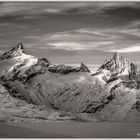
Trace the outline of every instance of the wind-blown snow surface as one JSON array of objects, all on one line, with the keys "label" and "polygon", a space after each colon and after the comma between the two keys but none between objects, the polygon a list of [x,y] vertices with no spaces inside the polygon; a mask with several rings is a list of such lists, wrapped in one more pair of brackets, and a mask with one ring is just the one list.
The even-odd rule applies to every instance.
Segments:
[{"label": "wind-blown snow surface", "polygon": [[[13,61],[14,59],[17,63],[11,67],[11,68],[7,71],[12,72],[16,66],[16,68],[20,67],[23,71],[24,69],[24,71],[28,69],[32,66],[36,64],[37,64],[38,58],[35,57],[30,55],[27,55],[23,53],[21,55],[13,58]],[[22,68],[21,66],[22,64]]]},{"label": "wind-blown snow surface", "polygon": [[60,110],[56,110],[52,108],[47,108],[46,106],[42,105],[37,105],[29,103],[23,100],[17,99],[10,96],[8,92],[4,87],[0,85],[0,122],[35,122],[33,123],[39,122],[58,121],[64,121],[68,120],[79,121],[101,121],[101,119],[95,115],[89,115],[84,113],[82,114],[73,114],[69,112],[65,112]]},{"label": "wind-blown snow surface", "polygon": [[[131,121],[140,121],[139,116],[139,101],[140,93],[139,88],[134,88],[135,84],[133,84],[130,78],[127,84],[125,80],[119,76],[125,76],[119,73],[126,70],[124,69],[132,66],[126,66],[122,58],[118,60],[119,56],[115,57],[100,67],[96,74],[92,74],[84,70],[88,71],[85,65],[83,65],[84,72],[79,72],[79,67],[72,72],[73,69],[66,67],[58,67],[58,71],[54,71],[50,72],[48,68],[54,66],[48,62],[29,55],[20,53],[20,56],[15,56],[7,59],[2,60],[1,62],[6,60],[13,61],[14,65],[10,66],[10,68],[4,65],[5,71],[1,77],[1,83],[9,92],[9,96],[15,100],[16,99],[12,97],[21,98],[17,100],[24,100],[32,105],[33,104],[37,106],[45,106],[47,111],[50,109],[57,112],[62,111],[68,112],[71,114],[61,115],[57,116],[67,116],[62,119],[77,119],[77,116],[81,120],[87,120],[96,121],[100,120],[111,121],[120,121],[124,120]],[[65,68],[68,73],[63,74],[58,72]],[[132,70],[130,72],[133,78],[132,71],[137,73],[136,69]],[[20,52],[21,47],[17,47]],[[41,112],[40,116],[45,115]],[[116,64],[116,61],[119,62],[119,65]],[[28,112],[30,110],[29,106],[29,110],[25,110]],[[113,76],[115,71],[115,77]],[[35,115],[31,115],[32,118]],[[25,115],[26,113],[21,112]],[[19,58],[17,62],[17,57]],[[53,114],[51,117],[53,118]]]}]

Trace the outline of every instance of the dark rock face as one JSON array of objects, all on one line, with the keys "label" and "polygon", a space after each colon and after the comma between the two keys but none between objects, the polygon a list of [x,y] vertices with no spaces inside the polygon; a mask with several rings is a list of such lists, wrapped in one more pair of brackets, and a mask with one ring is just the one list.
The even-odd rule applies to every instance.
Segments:
[{"label": "dark rock face", "polygon": [[65,66],[64,64],[60,65],[52,65],[48,67],[48,71],[51,72],[56,73],[67,74],[71,72],[74,72],[75,69],[69,66]]},{"label": "dark rock face", "polygon": [[47,66],[48,67],[51,63],[45,58],[39,58],[38,60],[38,64],[43,66]]},{"label": "dark rock face", "polygon": [[81,64],[79,68],[77,68],[79,72],[90,72],[90,71],[87,66],[82,63]]},{"label": "dark rock face", "polygon": [[22,43],[19,44],[15,47],[11,49],[11,50],[6,52],[0,56],[0,60],[7,59],[18,56],[22,53],[25,53]]},{"label": "dark rock face", "polygon": [[46,72],[48,68],[48,67],[50,64],[50,62],[45,58],[41,58],[40,60],[39,58],[37,64],[34,65],[29,68],[25,71],[23,72],[25,73],[20,73],[20,70],[17,69],[17,71],[16,69],[12,77],[10,78],[12,79],[20,81],[25,82],[38,74],[42,74]]},{"label": "dark rock face", "polygon": [[129,78],[132,80],[138,79],[140,75],[139,71],[140,73],[139,68],[140,67],[132,63],[130,65],[130,69],[131,69],[129,74]]},{"label": "dark rock face", "polygon": [[40,60],[39,58],[37,64],[33,66],[25,72],[26,78],[26,80],[28,80],[38,74],[43,74],[47,71],[50,64],[50,62],[45,58],[41,58]]},{"label": "dark rock face", "polygon": [[65,66],[64,64],[60,65],[51,65],[48,67],[48,71],[55,73],[66,74],[73,72],[90,72],[90,71],[87,66],[82,63],[81,63],[80,67],[74,68],[70,66]]},{"label": "dark rock face", "polygon": [[125,71],[126,67],[127,69],[129,65],[129,61],[128,61],[121,56],[120,57],[118,53],[114,53],[111,59],[110,60],[106,60],[103,65],[98,69],[100,70],[105,69],[110,71],[111,73],[112,71],[112,74],[116,75]]}]

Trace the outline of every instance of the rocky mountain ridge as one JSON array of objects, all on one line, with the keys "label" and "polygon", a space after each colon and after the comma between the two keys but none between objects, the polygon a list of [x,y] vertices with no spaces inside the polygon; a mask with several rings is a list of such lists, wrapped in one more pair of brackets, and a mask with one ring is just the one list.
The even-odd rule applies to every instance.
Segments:
[{"label": "rocky mountain ridge", "polygon": [[20,43],[15,47],[14,47],[10,50],[4,53],[0,56],[0,60],[7,59],[8,59],[22,55],[24,53],[25,55],[25,51],[23,47],[22,43]]},{"label": "rocky mountain ridge", "polygon": [[65,64],[54,65],[49,62],[46,58],[39,58],[26,54],[23,46],[21,42],[20,44],[19,44],[15,47],[11,49],[12,50],[6,52],[2,55],[0,56],[1,60],[7,59],[11,59],[10,58],[16,61],[15,65],[12,66],[6,73],[6,75],[10,76],[13,75],[13,77],[10,77],[18,80],[24,79],[23,80],[27,79],[25,78],[29,79],[29,77],[34,75],[39,74],[45,73],[46,70],[51,72],[54,73],[67,74],[73,72],[90,72],[90,71],[87,66],[82,63],[81,64],[81,65],[76,68],[69,66],[63,65]]},{"label": "rocky mountain ridge", "polygon": [[126,59],[121,56],[116,52],[115,52],[110,60],[106,60],[102,66],[101,65],[97,71],[97,73],[99,73],[105,71],[105,70],[108,71],[108,75],[111,77],[119,76],[118,77],[124,76],[128,76],[128,79],[133,80],[134,80],[138,79],[140,75],[140,71],[139,66],[138,66]]},{"label": "rocky mountain ridge", "polygon": [[[1,61],[7,60],[14,61],[14,64],[3,73],[0,78],[0,82],[6,89],[12,97],[17,98],[24,100],[29,103],[37,105],[43,105],[48,108],[52,108],[56,110],[62,110],[67,112],[76,113],[90,113],[95,115],[100,116],[101,120],[111,121],[130,120],[134,121],[135,120],[139,121],[140,109],[140,104],[139,75],[139,67],[124,58],[116,53],[115,52],[110,60],[106,60],[103,65],[99,68],[95,74],[91,74],[87,66],[82,63],[80,66],[74,67],[63,65],[56,65],[52,64],[45,58],[39,58],[23,53],[25,52],[22,43],[16,47],[5,53],[1,57]],[[133,117],[130,115],[133,114]]]}]

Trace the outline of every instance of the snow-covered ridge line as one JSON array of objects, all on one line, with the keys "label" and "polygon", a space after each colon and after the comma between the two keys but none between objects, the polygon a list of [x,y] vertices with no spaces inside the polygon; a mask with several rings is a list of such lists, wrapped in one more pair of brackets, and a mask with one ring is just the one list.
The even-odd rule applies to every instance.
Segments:
[{"label": "snow-covered ridge line", "polygon": [[[100,115],[103,120],[122,120],[129,115],[132,116],[130,111],[135,111],[134,115],[139,117],[139,106],[140,100],[136,97],[140,97],[139,93],[140,87],[137,89],[137,84],[135,79],[138,73],[139,68],[132,63],[117,54],[113,54],[113,57],[105,62],[98,70],[96,74],[89,73],[88,67],[81,63],[81,65],[77,67],[73,67],[62,64],[56,65],[50,64],[48,60],[44,58],[39,59],[39,58],[26,54],[22,45],[22,43],[16,47],[5,53],[1,56],[1,60],[6,59],[9,61],[7,70],[11,67],[9,71],[2,74],[0,78],[1,84],[8,90],[10,95],[16,98],[18,98],[30,103],[38,105],[43,105],[49,108],[70,112],[79,113],[88,113]],[[122,79],[127,75],[125,74],[129,74],[128,79]]]},{"label": "snow-covered ridge line", "polygon": [[[117,76],[128,76],[130,80],[131,80],[135,79],[134,80],[140,77],[140,69],[138,65],[136,65],[128,60],[124,58],[121,56],[116,52],[116,54],[115,52],[110,60],[106,60],[102,66],[101,65],[97,71],[97,73],[104,73],[104,76],[114,77]],[[105,70],[109,72],[104,72]]]},{"label": "snow-covered ridge line", "polygon": [[21,42],[20,44],[19,44],[15,47],[11,49],[12,50],[5,52],[1,57],[0,56],[1,60],[6,59],[11,59],[9,58],[13,59],[16,63],[7,71],[10,72],[11,72],[19,68],[20,71],[24,71],[20,73],[22,73],[28,69],[32,66],[36,64],[37,64],[38,60],[38,58],[34,56],[26,54],[23,46]]},{"label": "snow-covered ridge line", "polygon": [[0,60],[13,58],[21,55],[24,53],[25,55],[25,51],[23,47],[22,43],[20,43],[15,47],[14,47],[10,50],[4,53],[0,56]]}]

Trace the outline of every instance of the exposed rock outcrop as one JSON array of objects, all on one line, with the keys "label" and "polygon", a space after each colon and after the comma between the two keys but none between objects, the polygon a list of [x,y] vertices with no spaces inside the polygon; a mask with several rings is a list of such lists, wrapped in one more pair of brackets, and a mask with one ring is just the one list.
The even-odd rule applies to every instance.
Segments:
[{"label": "exposed rock outcrop", "polygon": [[135,81],[137,77],[138,79],[140,75],[140,73],[139,66],[138,66],[133,63],[132,63],[118,54],[119,53],[114,53],[111,59],[110,60],[106,60],[104,63],[97,71],[99,73],[104,72],[102,71],[106,70],[108,71],[107,75],[111,77],[120,76],[120,77],[123,76],[121,77],[126,76],[124,77],[128,76],[129,79],[132,80],[134,79]]},{"label": "exposed rock outcrop", "polygon": [[[84,121],[84,118],[77,114],[77,115],[59,110],[55,110],[52,108],[47,108],[43,105],[37,105],[29,103],[26,102],[26,101],[15,98],[9,95],[8,91],[0,84],[0,122],[44,122],[49,120],[54,121],[58,121],[72,120],[74,121],[79,120]],[[99,121],[99,120],[95,115],[95,118],[93,114],[93,116],[95,121]],[[86,120],[90,119],[90,117],[88,118],[87,116]]]},{"label": "exposed rock outcrop", "polygon": [[80,66],[76,68],[69,66],[63,65],[65,64],[59,65],[51,65],[48,67],[48,71],[55,73],[67,74],[73,72],[90,72],[90,71],[87,66],[82,63],[81,64]]},{"label": "exposed rock outcrop", "polygon": [[0,60],[7,59],[8,59],[19,56],[23,53],[25,53],[25,51],[23,47],[22,43],[20,43],[15,47],[14,47],[10,50],[6,52],[0,56]]}]

